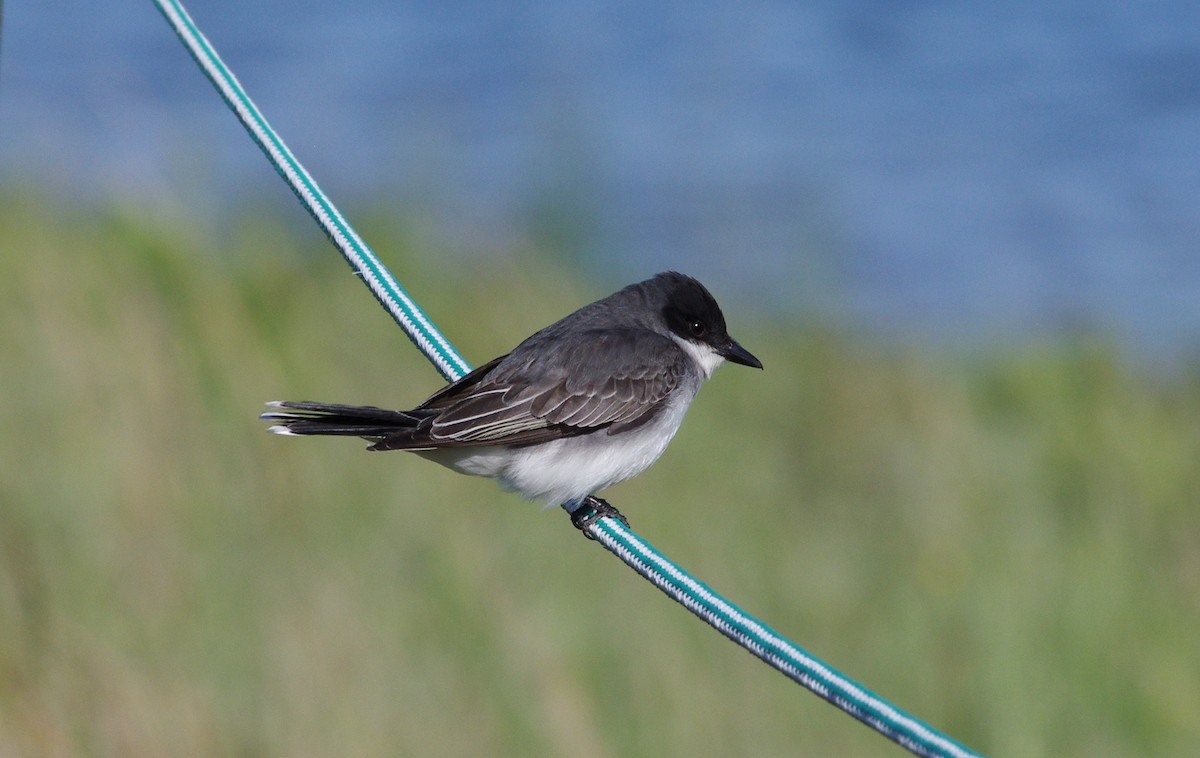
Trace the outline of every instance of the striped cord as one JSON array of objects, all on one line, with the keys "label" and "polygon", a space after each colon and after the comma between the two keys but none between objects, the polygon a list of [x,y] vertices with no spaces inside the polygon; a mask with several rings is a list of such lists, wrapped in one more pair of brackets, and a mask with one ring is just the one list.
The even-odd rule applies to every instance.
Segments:
[{"label": "striped cord", "polygon": [[648,544],[616,518],[604,518],[588,526],[588,532],[635,571],[719,632],[803,687],[917,755],[962,758],[979,755],[906,713],[809,654],[774,630],[727,600]]},{"label": "striped cord", "polygon": [[180,3],[169,0],[154,0],[193,57],[281,176],[349,264],[409,338],[447,380],[453,381],[468,373],[471,367],[403,289],[375,254],[345,219],[277,134]]},{"label": "striped cord", "polygon": [[[584,530],[652,584],[734,642],[805,688],[915,754],[932,757],[965,758],[978,755],[827,666],[687,573],[616,519],[607,517],[592,521]],[[153,0],[189,52],[300,201],[356,273],[420,351],[449,382],[469,373],[471,367],[402,287],[331,202],[275,132],[178,0]]]}]

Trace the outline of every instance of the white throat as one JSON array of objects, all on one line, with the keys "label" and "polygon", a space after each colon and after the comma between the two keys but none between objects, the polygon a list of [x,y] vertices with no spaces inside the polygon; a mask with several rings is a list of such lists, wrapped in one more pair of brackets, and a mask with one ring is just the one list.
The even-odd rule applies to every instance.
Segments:
[{"label": "white throat", "polygon": [[725,361],[724,357],[715,352],[710,346],[703,344],[698,344],[682,338],[672,333],[671,338],[689,355],[700,370],[706,380],[711,377],[713,371]]}]

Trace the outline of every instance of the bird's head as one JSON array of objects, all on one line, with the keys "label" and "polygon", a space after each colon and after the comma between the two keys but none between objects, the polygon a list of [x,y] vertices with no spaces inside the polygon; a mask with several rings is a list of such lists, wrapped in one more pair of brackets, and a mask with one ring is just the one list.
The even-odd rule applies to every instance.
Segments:
[{"label": "bird's head", "polygon": [[675,272],[664,272],[653,278],[664,288],[666,298],[661,312],[671,336],[694,357],[708,376],[724,360],[756,368],[763,369],[762,363],[728,334],[723,313],[714,298],[700,282],[691,277]]}]

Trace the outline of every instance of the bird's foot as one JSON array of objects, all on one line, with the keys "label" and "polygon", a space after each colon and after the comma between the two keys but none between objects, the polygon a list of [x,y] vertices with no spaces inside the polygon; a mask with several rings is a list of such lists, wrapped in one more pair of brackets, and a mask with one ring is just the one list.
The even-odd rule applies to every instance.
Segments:
[{"label": "bird's foot", "polygon": [[588,530],[589,526],[599,519],[607,517],[615,518],[628,528],[629,524],[628,520],[620,511],[605,500],[590,495],[585,497],[580,506],[570,514],[572,524],[590,539],[595,539]]}]

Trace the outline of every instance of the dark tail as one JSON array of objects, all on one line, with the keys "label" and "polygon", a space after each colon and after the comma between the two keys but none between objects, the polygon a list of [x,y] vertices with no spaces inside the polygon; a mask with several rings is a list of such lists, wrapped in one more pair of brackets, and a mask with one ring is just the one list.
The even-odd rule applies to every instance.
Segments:
[{"label": "dark tail", "polygon": [[377,441],[383,438],[413,431],[421,420],[419,416],[399,411],[388,410],[370,406],[356,406],[310,402],[282,401],[267,402],[268,411],[261,414],[260,419],[275,422],[267,431],[277,434],[286,435],[322,435],[355,436]]}]

